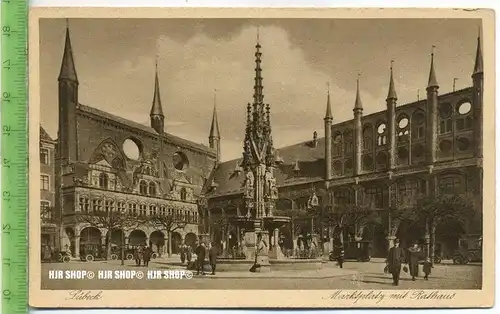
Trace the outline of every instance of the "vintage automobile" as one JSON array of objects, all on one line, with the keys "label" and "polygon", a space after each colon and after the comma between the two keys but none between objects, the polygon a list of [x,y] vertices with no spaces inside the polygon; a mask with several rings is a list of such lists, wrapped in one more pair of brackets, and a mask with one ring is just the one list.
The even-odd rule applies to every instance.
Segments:
[{"label": "vintage automobile", "polygon": [[[110,255],[111,260],[121,260],[122,256],[122,247],[118,245],[114,244],[112,244],[111,253],[111,257]],[[134,253],[135,247],[127,245],[126,245],[124,249],[124,254],[125,260],[133,260],[134,258]]]},{"label": "vintage automobile", "polygon": [[[348,242],[344,242],[344,253],[343,260],[356,260],[360,262],[367,262],[371,260],[370,251],[370,241],[352,241]],[[334,250],[330,252],[329,259],[332,261],[336,261],[341,253],[341,247],[337,246]]]},{"label": "vintage automobile", "polygon": [[92,244],[82,244],[84,245],[80,245],[80,259],[83,261],[91,262],[97,260],[106,260],[106,252],[106,246],[104,245]]},{"label": "vintage automobile", "polygon": [[459,239],[459,243],[457,251],[453,254],[453,263],[461,265],[470,263],[471,262],[482,262],[482,236],[478,235],[469,235]]}]

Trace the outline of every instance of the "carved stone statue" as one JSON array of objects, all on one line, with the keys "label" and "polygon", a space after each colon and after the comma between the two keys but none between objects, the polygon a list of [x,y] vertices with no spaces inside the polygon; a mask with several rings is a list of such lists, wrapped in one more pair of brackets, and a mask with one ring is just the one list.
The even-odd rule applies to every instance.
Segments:
[{"label": "carved stone statue", "polygon": [[245,197],[247,198],[251,198],[253,197],[254,185],[254,176],[251,170],[246,173],[245,184]]}]

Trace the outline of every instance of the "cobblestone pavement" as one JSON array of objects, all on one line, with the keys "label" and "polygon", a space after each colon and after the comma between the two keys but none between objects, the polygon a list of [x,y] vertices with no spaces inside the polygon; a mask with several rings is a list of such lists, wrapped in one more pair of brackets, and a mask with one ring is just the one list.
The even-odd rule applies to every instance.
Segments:
[{"label": "cobblestone pavement", "polygon": [[[115,290],[132,289],[298,289],[302,290],[313,289],[393,289],[390,275],[384,274],[383,269],[385,265],[382,261],[373,261],[365,263],[353,262],[346,262],[343,269],[339,269],[333,262],[325,263],[322,270],[282,271],[273,271],[259,274],[242,271],[236,272],[220,272],[215,275],[195,276],[191,279],[161,279],[157,280],[137,279],[126,279],[118,280],[96,279],[64,280],[49,279],[49,270],[83,270],[92,271],[96,274],[101,270],[129,270],[142,271],[145,275],[148,270],[175,270],[186,269],[178,265],[172,265],[172,261],[166,261],[157,260],[149,264],[148,268],[135,266],[133,262],[126,261],[124,266],[120,265],[120,261],[100,262],[88,263],[75,261],[65,264],[60,263],[42,264],[42,289],[64,290],[87,289]],[[459,265],[441,264],[435,266],[428,281],[424,281],[422,277],[413,282],[407,273],[402,272],[399,289],[480,289],[482,269],[481,265]]]}]

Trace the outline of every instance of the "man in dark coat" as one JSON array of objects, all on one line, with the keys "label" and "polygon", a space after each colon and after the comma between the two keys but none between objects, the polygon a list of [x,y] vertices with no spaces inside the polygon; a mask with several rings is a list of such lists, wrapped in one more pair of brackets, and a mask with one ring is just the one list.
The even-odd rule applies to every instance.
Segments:
[{"label": "man in dark coat", "polygon": [[395,239],[394,243],[394,247],[390,248],[387,260],[387,264],[389,271],[392,275],[393,279],[393,285],[395,286],[399,285],[400,274],[401,270],[402,263],[404,262],[404,252],[402,248],[399,247],[400,243],[399,239]]},{"label": "man in dark coat", "polygon": [[408,263],[410,275],[412,276],[412,280],[415,281],[418,276],[419,268],[419,262],[422,258],[422,251],[419,246],[417,242],[414,242],[412,248],[411,246],[408,250]]},{"label": "man in dark coat", "polygon": [[209,262],[211,266],[212,272],[212,273],[210,274],[215,275],[216,268],[216,264],[218,252],[217,248],[212,244],[214,243],[210,243],[209,250]]},{"label": "man in dark coat", "polygon": [[197,268],[197,275],[199,275],[201,268],[201,272],[203,276],[204,274],[204,267],[203,269],[206,253],[206,248],[204,243],[202,241],[197,247],[195,252],[197,256],[197,262],[196,260]]},{"label": "man in dark coat", "polygon": [[151,247],[146,247],[144,250],[143,254],[143,258],[144,266],[147,267],[148,267],[149,262],[151,259],[152,254],[152,250]]}]

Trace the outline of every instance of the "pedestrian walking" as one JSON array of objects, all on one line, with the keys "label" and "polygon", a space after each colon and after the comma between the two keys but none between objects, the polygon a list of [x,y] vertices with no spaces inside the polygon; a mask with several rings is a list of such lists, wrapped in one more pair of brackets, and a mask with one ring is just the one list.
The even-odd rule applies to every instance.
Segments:
[{"label": "pedestrian walking", "polygon": [[140,266],[141,265],[142,253],[142,247],[139,246],[135,248],[134,253],[134,257],[136,264],[136,266]]},{"label": "pedestrian walking", "polygon": [[400,243],[399,239],[395,239],[394,243],[394,247],[390,248],[388,256],[386,263],[387,263],[388,271],[392,274],[393,282],[393,286],[398,286],[400,277],[402,263],[403,263],[405,258],[403,249],[399,247]]},{"label": "pedestrian walking", "polygon": [[197,260],[196,262],[197,266],[197,275],[199,275],[201,269],[201,274],[204,275],[204,264],[206,253],[206,247],[204,243],[202,242],[197,246],[196,250]]},{"label": "pedestrian walking", "polygon": [[186,247],[186,258],[189,265],[190,261],[191,263],[193,250],[191,246],[191,245],[190,245]]},{"label": "pedestrian walking", "polygon": [[430,258],[426,258],[423,263],[423,267],[424,277],[425,280],[428,280],[429,275],[431,272],[432,264],[430,260]]},{"label": "pedestrian walking", "polygon": [[150,247],[146,247],[144,250],[143,255],[143,262],[145,267],[148,267],[148,265],[151,259],[152,253],[152,249]]},{"label": "pedestrian walking", "polygon": [[412,248],[411,246],[408,250],[408,263],[410,275],[412,276],[412,281],[415,281],[418,276],[419,270],[419,261],[422,260],[422,251],[419,246],[418,242],[414,242]]},{"label": "pedestrian walking", "polygon": [[186,246],[187,245],[183,244],[180,249],[180,254],[181,264],[184,264],[186,260]]},{"label": "pedestrian walking", "polygon": [[215,275],[217,260],[217,254],[218,256],[217,248],[212,244],[214,243],[210,243],[209,248],[209,262],[211,266],[212,272],[212,273],[210,274]]}]

